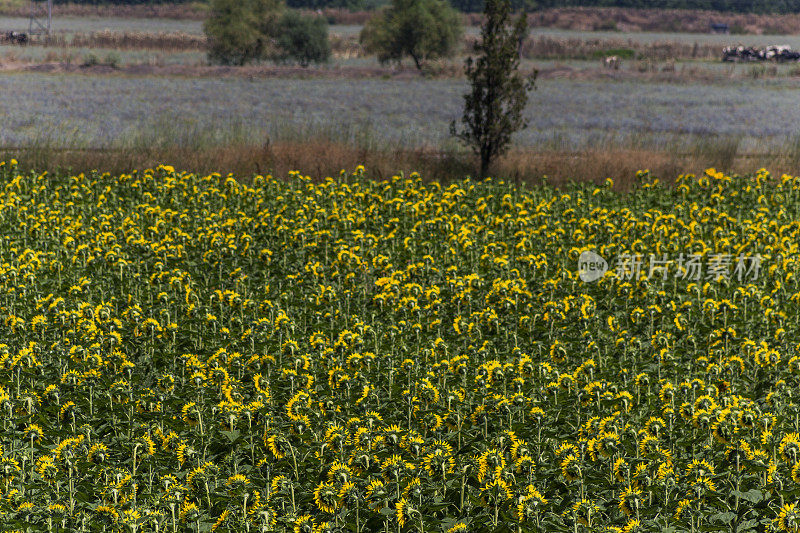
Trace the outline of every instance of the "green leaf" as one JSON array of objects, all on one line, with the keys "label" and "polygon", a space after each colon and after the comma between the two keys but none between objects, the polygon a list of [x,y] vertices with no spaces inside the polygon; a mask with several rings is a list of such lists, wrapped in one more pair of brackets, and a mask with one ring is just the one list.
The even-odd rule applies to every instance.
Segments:
[{"label": "green leaf", "polygon": [[746,492],[733,491],[734,496],[738,496],[737,497],[754,504],[759,502],[764,499],[764,495],[762,491],[758,489],[752,489]]},{"label": "green leaf", "polygon": [[227,437],[232,443],[236,441],[239,437],[240,435],[240,431],[238,430],[235,430],[231,431],[222,431],[221,433]]},{"label": "green leaf", "polygon": [[750,519],[740,523],[737,529],[738,533],[745,533],[755,531],[758,525],[758,521],[754,519]]},{"label": "green leaf", "polygon": [[730,511],[726,511],[728,512],[716,513],[710,517],[714,520],[719,521],[725,524],[729,524],[737,517],[736,513]]}]

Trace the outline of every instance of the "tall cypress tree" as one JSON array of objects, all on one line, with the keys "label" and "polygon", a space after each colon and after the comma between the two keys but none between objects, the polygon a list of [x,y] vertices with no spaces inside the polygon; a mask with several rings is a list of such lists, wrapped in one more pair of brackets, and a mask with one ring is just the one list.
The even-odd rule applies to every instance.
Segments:
[{"label": "tall cypress tree", "polygon": [[536,70],[530,77],[523,77],[519,72],[520,52],[521,44],[527,33],[527,18],[525,12],[521,13],[515,23],[511,25],[510,0],[486,0],[484,12],[485,18],[480,40],[474,47],[478,54],[477,61],[470,56],[466,61],[465,70],[471,85],[471,91],[464,95],[465,105],[461,128],[457,129],[455,120],[450,125],[451,134],[471,148],[480,159],[480,176],[485,177],[492,162],[507,151],[513,133],[528,126],[522,114],[527,103],[527,92],[535,88]]}]

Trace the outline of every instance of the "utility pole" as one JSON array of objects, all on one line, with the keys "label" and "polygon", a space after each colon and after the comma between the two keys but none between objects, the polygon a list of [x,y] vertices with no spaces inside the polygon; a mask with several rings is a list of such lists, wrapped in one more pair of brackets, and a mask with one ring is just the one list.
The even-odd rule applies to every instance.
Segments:
[{"label": "utility pole", "polygon": [[46,5],[44,9],[41,1],[31,0],[30,5],[29,35],[44,35],[47,42],[51,34],[52,18],[52,0],[47,0]]}]

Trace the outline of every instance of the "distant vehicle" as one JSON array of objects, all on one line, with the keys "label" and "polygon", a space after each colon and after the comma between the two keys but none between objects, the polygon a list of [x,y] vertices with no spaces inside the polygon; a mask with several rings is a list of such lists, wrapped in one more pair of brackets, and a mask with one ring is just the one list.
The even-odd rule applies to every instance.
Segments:
[{"label": "distant vehicle", "polygon": [[14,31],[9,31],[2,34],[2,42],[9,44],[25,45],[29,43],[29,38],[27,33]]}]

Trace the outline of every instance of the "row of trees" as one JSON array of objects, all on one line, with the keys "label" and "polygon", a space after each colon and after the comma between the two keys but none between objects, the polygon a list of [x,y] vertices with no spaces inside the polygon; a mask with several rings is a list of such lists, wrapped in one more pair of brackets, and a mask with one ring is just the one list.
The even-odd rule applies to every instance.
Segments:
[{"label": "row of trees", "polygon": [[[327,61],[331,52],[328,37],[328,25],[323,17],[302,15],[296,10],[287,9],[281,0],[212,0],[210,14],[205,24],[205,31],[209,39],[209,57],[213,62],[231,65],[243,65],[254,60],[267,59],[282,61],[295,61],[305,66],[313,62],[319,63]],[[444,0],[393,0],[391,5],[374,16],[361,31],[360,40],[368,52],[376,54],[381,63],[400,62],[408,56],[420,70],[427,61],[453,55],[461,42],[464,30],[460,15]]]},{"label": "row of trees", "polygon": [[[473,149],[480,160],[480,175],[485,177],[492,161],[507,151],[512,133],[528,125],[523,118],[528,92],[535,88],[536,71],[529,78],[519,74],[519,44],[527,33],[527,16],[523,13],[511,24],[511,0],[485,0],[485,19],[480,38],[473,49],[478,58],[468,57],[464,70],[472,88],[464,97],[464,112],[460,122],[452,121],[449,133]],[[297,54],[296,59],[308,62],[323,54],[308,48],[307,35],[327,33],[327,28],[318,24],[320,20],[304,17],[294,12],[284,12],[280,0],[212,0],[213,9],[205,27],[211,42],[211,57],[228,64],[241,64],[266,55],[269,48],[275,47],[285,54]],[[365,28],[362,38],[381,50],[381,60],[400,60],[407,55],[413,58],[419,68],[426,59],[450,53],[463,30],[455,13],[443,0],[393,0],[392,6]]]}]

